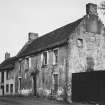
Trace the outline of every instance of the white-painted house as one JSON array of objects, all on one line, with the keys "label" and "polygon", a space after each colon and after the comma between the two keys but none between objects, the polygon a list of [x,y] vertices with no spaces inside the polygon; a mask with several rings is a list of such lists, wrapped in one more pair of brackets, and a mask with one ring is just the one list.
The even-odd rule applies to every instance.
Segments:
[{"label": "white-painted house", "polygon": [[5,54],[5,59],[0,65],[0,95],[11,95],[15,94],[15,82],[14,67],[15,67],[14,64],[15,66],[16,57],[10,57],[10,54],[8,53]]}]

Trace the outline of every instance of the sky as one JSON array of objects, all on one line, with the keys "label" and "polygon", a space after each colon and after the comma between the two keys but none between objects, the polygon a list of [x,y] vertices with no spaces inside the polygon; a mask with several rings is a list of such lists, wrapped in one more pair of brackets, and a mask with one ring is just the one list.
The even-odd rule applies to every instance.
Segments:
[{"label": "sky", "polygon": [[[102,0],[0,0],[0,62],[2,62],[5,58],[5,52],[8,52],[12,55],[10,56],[15,56],[20,50],[23,46],[28,40],[28,33],[31,32],[38,33],[40,37],[41,36],[58,28],[62,26],[70,23],[82,17],[86,14],[86,4],[90,2],[93,3],[99,4]],[[101,13],[99,16],[104,23],[105,25],[105,15],[104,17]]]}]

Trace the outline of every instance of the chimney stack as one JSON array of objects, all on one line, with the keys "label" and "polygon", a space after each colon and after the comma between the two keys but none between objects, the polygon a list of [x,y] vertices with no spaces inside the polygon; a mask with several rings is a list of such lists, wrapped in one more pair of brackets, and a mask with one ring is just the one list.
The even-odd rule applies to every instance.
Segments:
[{"label": "chimney stack", "polygon": [[29,34],[28,32],[28,41],[31,41],[38,38],[38,33],[34,33],[30,32]]},{"label": "chimney stack", "polygon": [[98,15],[97,10],[97,4],[89,3],[87,4],[86,5],[86,13],[90,15]]},{"label": "chimney stack", "polygon": [[5,60],[9,58],[10,58],[10,53],[6,52],[5,55]]}]

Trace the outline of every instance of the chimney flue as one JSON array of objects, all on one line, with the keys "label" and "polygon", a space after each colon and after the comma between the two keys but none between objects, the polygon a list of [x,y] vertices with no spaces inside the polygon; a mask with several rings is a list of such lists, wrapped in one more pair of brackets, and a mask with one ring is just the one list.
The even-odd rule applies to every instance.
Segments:
[{"label": "chimney flue", "polygon": [[9,58],[10,58],[10,53],[6,52],[5,55],[5,60]]},{"label": "chimney flue", "polygon": [[90,15],[98,15],[97,10],[97,4],[89,3],[87,4],[86,5],[86,13]]},{"label": "chimney flue", "polygon": [[30,32],[29,34],[28,32],[28,41],[31,41],[38,38],[38,33],[34,33]]}]

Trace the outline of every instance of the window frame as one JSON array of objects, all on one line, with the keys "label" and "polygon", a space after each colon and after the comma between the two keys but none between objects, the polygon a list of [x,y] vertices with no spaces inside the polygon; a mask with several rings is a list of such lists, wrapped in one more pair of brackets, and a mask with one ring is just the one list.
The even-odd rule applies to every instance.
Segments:
[{"label": "window frame", "polygon": [[9,84],[6,84],[6,93],[9,93]]},{"label": "window frame", "polygon": [[[48,52],[49,51],[45,51],[42,53],[43,55],[42,65],[46,66],[47,65],[48,65],[48,55],[49,57]],[[46,56],[47,58],[45,59],[44,53],[46,53]]]},{"label": "window frame", "polygon": [[82,38],[78,38],[77,41],[77,45],[79,48],[83,48],[83,43],[84,43]]},{"label": "window frame", "polygon": [[30,69],[32,66],[32,57],[29,57],[28,60],[28,68]]},{"label": "window frame", "polygon": [[13,84],[10,84],[10,93],[13,93]]},{"label": "window frame", "polygon": [[21,75],[22,69],[21,71],[22,67],[22,59],[19,59],[19,72]]},{"label": "window frame", "polygon": [[4,83],[4,71],[2,71],[1,74],[1,83]]},{"label": "window frame", "polygon": [[[53,65],[57,65],[58,64],[59,52],[59,48],[55,48],[54,50],[53,48]],[[57,58],[54,52],[55,51],[57,50]]]},{"label": "window frame", "polygon": [[27,68],[24,68],[29,70],[29,57],[26,57],[25,60],[25,67]]}]

